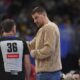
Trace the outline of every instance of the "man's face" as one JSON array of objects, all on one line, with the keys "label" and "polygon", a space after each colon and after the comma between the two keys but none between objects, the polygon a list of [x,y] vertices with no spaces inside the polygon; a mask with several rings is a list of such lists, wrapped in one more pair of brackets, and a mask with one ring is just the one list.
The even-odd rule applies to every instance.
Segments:
[{"label": "man's face", "polygon": [[36,12],[36,13],[33,14],[32,17],[34,21],[35,24],[39,27],[43,26],[44,24],[44,20],[43,22],[44,16],[44,15]]}]

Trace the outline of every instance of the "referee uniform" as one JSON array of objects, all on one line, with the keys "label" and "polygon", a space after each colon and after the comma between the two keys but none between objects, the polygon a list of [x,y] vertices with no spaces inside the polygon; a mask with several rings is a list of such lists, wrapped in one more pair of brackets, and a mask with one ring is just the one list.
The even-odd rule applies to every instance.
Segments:
[{"label": "referee uniform", "polygon": [[13,36],[6,36],[4,37],[0,37],[0,80],[25,80],[25,76],[24,73],[25,75],[24,68],[24,55],[30,54],[29,53],[29,51],[25,41],[22,40]]}]

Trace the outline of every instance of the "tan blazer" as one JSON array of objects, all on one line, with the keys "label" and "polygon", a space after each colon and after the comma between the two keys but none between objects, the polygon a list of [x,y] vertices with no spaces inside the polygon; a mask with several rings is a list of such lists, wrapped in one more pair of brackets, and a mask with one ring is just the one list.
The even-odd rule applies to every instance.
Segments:
[{"label": "tan blazer", "polygon": [[36,72],[52,72],[57,71],[62,69],[61,61],[60,48],[60,35],[59,30],[57,26],[57,25],[52,22],[49,22],[49,23],[41,27],[37,33],[37,34],[32,41],[28,42],[28,46],[30,50],[34,50],[34,52],[30,55],[33,56],[35,58],[36,70]]}]

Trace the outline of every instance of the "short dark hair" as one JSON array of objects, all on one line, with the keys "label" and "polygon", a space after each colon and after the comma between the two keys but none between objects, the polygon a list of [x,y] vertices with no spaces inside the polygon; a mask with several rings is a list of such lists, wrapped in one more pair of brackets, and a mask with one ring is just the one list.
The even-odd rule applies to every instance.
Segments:
[{"label": "short dark hair", "polygon": [[6,19],[1,22],[2,31],[5,32],[10,32],[15,24],[15,21],[11,19]]},{"label": "short dark hair", "polygon": [[42,14],[40,13],[46,13],[46,10],[42,7],[35,7],[32,11],[32,15],[37,12],[38,13]]}]

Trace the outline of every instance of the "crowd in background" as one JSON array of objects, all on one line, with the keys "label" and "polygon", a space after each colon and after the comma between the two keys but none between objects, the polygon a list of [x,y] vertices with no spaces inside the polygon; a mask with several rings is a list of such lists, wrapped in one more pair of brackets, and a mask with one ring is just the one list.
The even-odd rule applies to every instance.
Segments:
[{"label": "crowd in background", "polygon": [[[80,0],[51,0],[0,0],[0,21],[4,20],[6,18],[12,18],[16,21],[17,25],[17,35],[15,36],[18,36],[26,40],[31,40],[35,35],[38,29],[35,24],[34,24],[32,19],[30,15],[30,12],[33,7],[39,4],[40,5],[42,6],[47,10],[49,18],[59,26],[61,39],[61,54],[63,69],[62,71],[65,73],[69,72],[71,70],[79,70],[80,68],[78,62],[78,61],[80,57],[80,5],[79,7],[80,3]],[[32,62],[34,65],[33,59]]]}]

